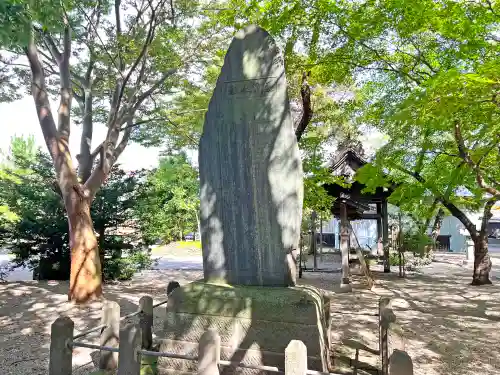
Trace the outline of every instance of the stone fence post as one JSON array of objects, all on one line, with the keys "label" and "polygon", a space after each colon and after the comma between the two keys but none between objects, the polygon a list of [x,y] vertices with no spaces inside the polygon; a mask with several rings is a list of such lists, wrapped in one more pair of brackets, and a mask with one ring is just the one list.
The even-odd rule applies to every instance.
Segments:
[{"label": "stone fence post", "polygon": [[384,375],[388,375],[389,371],[389,347],[388,343],[389,339],[388,334],[390,324],[395,322],[396,318],[393,312],[390,307],[390,298],[386,297],[381,297],[379,301],[379,349],[381,362],[382,374]]},{"label": "stone fence post", "polygon": [[302,341],[298,340],[292,340],[288,345],[285,350],[285,375],[306,375],[307,371],[307,349],[305,345]]},{"label": "stone fence post", "polygon": [[168,297],[175,289],[176,289],[180,287],[180,284],[176,281],[170,281],[167,286],[167,290],[166,291]]},{"label": "stone fence post", "polygon": [[413,368],[413,364],[411,358],[407,352],[399,350],[394,350],[392,354],[389,359],[389,375],[414,375]]},{"label": "stone fence post", "polygon": [[140,317],[140,325],[142,332],[142,348],[147,350],[151,349],[152,345],[153,312],[153,298],[150,296],[144,296],[139,299]]},{"label": "stone fence post", "polygon": [[202,336],[199,342],[198,351],[198,375],[219,375],[219,371],[218,364],[220,360],[220,350],[221,340],[219,334],[214,329],[208,329]]},{"label": "stone fence post", "polygon": [[130,324],[120,330],[119,338],[120,344],[119,346],[118,367],[117,375],[140,375],[141,363],[141,355],[137,352],[141,349],[142,339],[141,329],[139,325]]},{"label": "stone fence post", "polygon": [[49,359],[49,375],[72,375],[72,350],[71,346],[74,332],[74,322],[68,317],[58,317],[51,326],[50,356]]},{"label": "stone fence post", "polygon": [[[106,327],[102,329],[100,337],[100,346],[105,346],[117,348],[119,343],[120,319],[120,307],[118,303],[114,301],[106,301],[102,308],[101,325],[106,325]],[[118,353],[116,353],[100,350],[99,369],[106,370],[113,370],[117,368],[118,362]]]}]

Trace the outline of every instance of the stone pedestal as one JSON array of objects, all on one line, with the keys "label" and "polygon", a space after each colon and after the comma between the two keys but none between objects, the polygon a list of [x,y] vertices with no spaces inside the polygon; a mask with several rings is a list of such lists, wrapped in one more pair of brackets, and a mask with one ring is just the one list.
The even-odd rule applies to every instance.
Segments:
[{"label": "stone pedestal", "polygon": [[[329,319],[329,301],[317,289],[310,287],[293,287],[285,288],[218,285],[199,282],[195,282],[175,290],[169,298],[163,338],[160,342],[160,351],[171,352],[187,355],[198,356],[198,343],[205,330],[214,329],[219,333],[221,340],[221,359],[246,364],[274,366],[284,370],[285,358],[285,350],[291,340],[302,340],[307,347],[308,361],[308,368],[319,371],[328,371],[329,359],[327,333],[327,323]],[[158,364],[159,374],[169,374],[187,372],[196,372],[197,363],[193,362],[168,358],[159,358]],[[241,373],[250,374],[263,373],[259,371],[221,366],[221,373],[226,374]]]}]

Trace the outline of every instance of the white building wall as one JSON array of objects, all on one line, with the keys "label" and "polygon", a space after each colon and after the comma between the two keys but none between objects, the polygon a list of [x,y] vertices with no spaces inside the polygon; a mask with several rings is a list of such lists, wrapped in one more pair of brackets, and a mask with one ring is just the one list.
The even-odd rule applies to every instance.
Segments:
[{"label": "white building wall", "polygon": [[[440,231],[440,235],[451,235],[450,240],[450,250],[454,252],[466,252],[466,241],[469,234],[462,223],[458,219],[453,216],[445,216],[443,220],[442,226]],[[475,212],[466,212],[467,217],[473,222],[478,230],[480,229],[481,221],[481,213]]]},{"label": "white building wall", "polygon": [[[468,236],[468,232],[460,221],[453,216],[446,216],[443,220],[440,235],[450,235],[450,250],[454,252],[466,252],[466,241]],[[371,247],[376,246],[377,232],[376,220],[362,220],[358,221],[353,221],[352,225],[361,246],[364,247],[367,245]],[[335,233],[335,247],[338,248],[338,238],[339,232],[337,219],[333,218],[327,222],[323,222],[323,233]],[[481,213],[474,213],[468,212],[467,215],[470,220],[475,224],[477,229],[480,230],[481,220]]]},{"label": "white building wall", "polygon": [[[376,220],[359,220],[355,221],[352,221],[351,224],[360,244],[361,247],[365,247],[367,245],[372,248],[376,245],[377,229],[377,225]],[[335,233],[335,247],[339,248],[338,244],[339,228],[339,220],[333,218],[329,221],[323,223],[323,233]]]},{"label": "white building wall", "polygon": [[459,220],[452,216],[445,216],[443,220],[442,226],[440,231],[440,235],[450,235],[450,250],[454,252],[465,252],[466,246],[466,238],[463,224]]}]

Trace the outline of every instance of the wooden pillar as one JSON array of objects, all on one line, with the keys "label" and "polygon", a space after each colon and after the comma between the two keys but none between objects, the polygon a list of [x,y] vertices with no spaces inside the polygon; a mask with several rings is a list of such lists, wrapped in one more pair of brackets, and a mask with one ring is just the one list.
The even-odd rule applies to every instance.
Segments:
[{"label": "wooden pillar", "polygon": [[336,243],[335,244],[335,248],[340,250],[340,245],[341,239],[340,232],[341,224],[340,220],[338,220],[336,221],[335,230],[335,239]]},{"label": "wooden pillar", "polygon": [[139,300],[140,314],[140,325],[142,333],[142,348],[145,349],[150,350],[152,346],[153,342],[152,332],[153,326],[153,298],[150,296],[144,296]]},{"label": "wooden pillar", "polygon": [[388,370],[388,375],[414,375],[413,367],[413,363],[411,358],[407,352],[395,349],[391,355],[389,359]]},{"label": "wooden pillar", "polygon": [[382,203],[382,239],[384,258],[384,273],[389,273],[390,271],[389,253],[388,234],[388,213],[387,200],[383,199],[385,200]]},{"label": "wooden pillar", "polygon": [[[102,329],[100,337],[100,345],[109,347],[118,348],[119,346],[120,322],[120,307],[118,303],[114,301],[106,301],[102,309],[101,324],[107,326]],[[118,353],[100,350],[99,369],[106,370],[113,370],[117,368],[118,364]]]},{"label": "wooden pillar", "polygon": [[349,228],[349,224],[347,214],[347,206],[345,202],[340,202],[340,219],[341,224],[340,233],[340,246],[342,257],[342,279],[341,284],[345,285],[350,284],[349,273],[349,239],[350,235]]},{"label": "wooden pillar", "polygon": [[321,217],[320,219],[320,225],[319,242],[320,262],[323,262],[323,221]]},{"label": "wooden pillar", "polygon": [[139,325],[130,324],[120,330],[119,337],[119,347],[118,366],[117,375],[139,375],[141,368],[141,355],[137,352],[141,349],[142,339],[142,333]]},{"label": "wooden pillar", "polygon": [[311,243],[313,254],[313,270],[316,271],[318,267],[317,266],[317,251],[316,230],[316,225],[317,213],[314,211],[312,211],[311,218]]},{"label": "wooden pillar", "polygon": [[383,230],[382,225],[383,227],[382,218],[382,204],[380,203],[376,203],[377,211],[377,215],[379,215],[377,218],[377,255],[379,256],[383,255],[383,245],[382,241],[383,233],[382,235]]}]

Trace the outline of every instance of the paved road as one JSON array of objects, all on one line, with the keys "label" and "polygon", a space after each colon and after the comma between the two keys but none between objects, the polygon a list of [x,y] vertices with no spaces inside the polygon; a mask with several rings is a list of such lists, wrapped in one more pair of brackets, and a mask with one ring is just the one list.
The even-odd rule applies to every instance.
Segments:
[{"label": "paved road", "polygon": [[[202,258],[200,256],[182,257],[152,256],[158,262],[151,268],[155,270],[203,270]],[[496,245],[490,246],[490,250],[493,264],[492,277],[500,279],[500,245]],[[8,281],[23,281],[32,280],[32,272],[27,268],[19,268],[11,272],[6,279]],[[9,266],[10,262],[9,256],[4,254],[0,254],[0,269]],[[472,266],[470,265],[465,267],[468,268]]]},{"label": "paved road", "polygon": [[171,257],[159,256],[152,256],[157,262],[153,267],[153,269],[162,270],[203,270],[202,257],[200,256]]},{"label": "paved road", "polygon": [[[158,262],[151,268],[155,270],[203,270],[202,257],[164,257],[152,256]],[[25,281],[33,279],[33,274],[31,270],[27,268],[17,268],[8,274],[6,278],[7,281]],[[7,268],[11,265],[9,256],[5,254],[0,254],[0,269]]]}]

